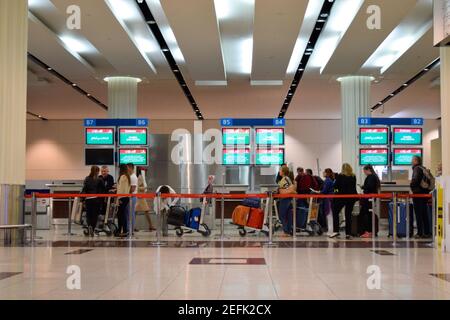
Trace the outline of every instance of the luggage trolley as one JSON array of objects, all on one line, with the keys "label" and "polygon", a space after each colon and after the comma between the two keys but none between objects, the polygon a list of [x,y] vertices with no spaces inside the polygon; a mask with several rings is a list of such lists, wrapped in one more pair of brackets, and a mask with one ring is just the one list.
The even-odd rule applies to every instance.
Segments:
[{"label": "luggage trolley", "polygon": [[317,198],[311,198],[309,201],[309,206],[307,209],[302,207],[297,207],[297,211],[299,214],[299,220],[296,220],[300,223],[299,232],[306,232],[310,236],[319,235],[319,236],[323,234],[322,228],[318,222],[319,213],[320,205]]},{"label": "luggage trolley", "polygon": [[[108,236],[114,235],[117,230],[117,227],[115,223],[115,219],[117,215],[118,209],[118,198],[107,197],[107,198],[105,215],[99,215],[98,222],[96,227],[94,233],[98,235],[104,232]],[[83,232],[87,232],[86,228]]]},{"label": "luggage trolley", "polygon": [[168,224],[175,226],[176,236],[181,237],[187,231],[191,233],[196,231],[202,235],[202,236],[207,237],[211,235],[211,231],[209,227],[203,221],[203,216],[205,212],[206,208],[206,204],[203,200],[201,208],[194,208],[187,210],[179,206],[175,206],[170,208],[168,216]]},{"label": "luggage trolley", "polygon": [[238,225],[239,234],[242,238],[248,234],[246,233],[253,233],[259,231],[263,233],[267,236],[269,235],[269,229],[267,221],[270,213],[271,216],[272,212],[272,208],[269,208],[269,202],[265,202],[264,205],[263,216],[261,226],[255,224],[259,224],[260,217],[254,216],[253,218],[252,215],[259,215],[261,208],[250,208],[249,212],[247,216],[245,225],[235,224]]}]

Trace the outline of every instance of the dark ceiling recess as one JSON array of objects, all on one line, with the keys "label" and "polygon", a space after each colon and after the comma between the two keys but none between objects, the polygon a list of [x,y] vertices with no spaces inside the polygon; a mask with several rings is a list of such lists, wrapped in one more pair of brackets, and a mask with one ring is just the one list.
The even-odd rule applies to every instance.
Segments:
[{"label": "dark ceiling recess", "polygon": [[89,99],[96,104],[105,110],[108,110],[108,107],[103,103],[86,91],[81,88],[75,83],[71,81],[58,72],[35,56],[30,53],[28,53],[28,58],[51,74],[59,79],[71,87],[79,93]]},{"label": "dark ceiling recess", "polygon": [[148,26],[155,37],[171,69],[181,88],[188,100],[194,112],[199,120],[205,120],[183,76],[181,71],[174,58],[170,50],[150,9],[145,1],[139,0],[135,0],[141,11]]},{"label": "dark ceiling recess", "polygon": [[37,118],[44,121],[48,121],[48,119],[42,116],[29,111],[27,111],[28,116],[29,115]]},{"label": "dark ceiling recess", "polygon": [[326,0],[323,5],[319,15],[316,21],[315,25],[300,63],[294,76],[294,78],[290,86],[287,94],[280,111],[278,118],[284,118],[292,100],[296,92],[300,82],[304,74],[306,67],[315,47],[320,36],[330,15],[330,13],[334,4],[334,0]]},{"label": "dark ceiling recess", "polygon": [[440,58],[438,58],[432,62],[407,81],[398,88],[392,92],[386,97],[379,102],[374,106],[371,109],[371,111],[374,111],[381,107],[390,100],[400,93],[405,90],[427,73],[436,66],[440,63]]}]

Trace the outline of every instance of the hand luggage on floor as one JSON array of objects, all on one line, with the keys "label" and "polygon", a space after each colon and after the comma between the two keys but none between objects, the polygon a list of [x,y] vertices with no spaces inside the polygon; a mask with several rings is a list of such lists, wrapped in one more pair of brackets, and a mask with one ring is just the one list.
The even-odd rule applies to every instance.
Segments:
[{"label": "hand luggage on floor", "polygon": [[192,208],[192,209],[186,212],[185,221],[185,226],[192,229],[197,230],[198,230],[200,226],[201,208]]},{"label": "hand luggage on floor", "polygon": [[242,201],[242,205],[245,206],[252,208],[261,208],[261,200],[258,198],[246,198]]},{"label": "hand luggage on floor", "polygon": [[[397,236],[402,237],[406,237],[407,228],[406,227],[406,204],[402,203],[397,203]],[[392,201],[389,205],[389,235],[393,236],[393,204]],[[409,231],[411,237],[413,235],[413,231],[414,226],[413,222],[413,206],[414,205],[410,204],[410,208],[409,210],[410,212],[409,223],[410,224]]]},{"label": "hand luggage on floor", "polygon": [[184,225],[185,223],[185,219],[186,211],[183,207],[179,206],[171,206],[169,210],[167,219],[167,223],[174,226],[179,227]]},{"label": "hand luggage on floor", "polygon": [[302,229],[306,229],[307,225],[308,216],[309,212],[309,208],[301,206],[297,206],[296,213],[296,227]]},{"label": "hand luggage on floor", "polygon": [[260,209],[254,208],[253,207],[250,211],[250,214],[249,214],[246,226],[252,228],[258,229],[262,229],[264,221],[264,211]]},{"label": "hand luggage on floor", "polygon": [[246,226],[248,219],[248,218],[250,211],[251,208],[246,206],[238,205],[234,210],[232,214],[232,222],[237,225],[244,226]]}]

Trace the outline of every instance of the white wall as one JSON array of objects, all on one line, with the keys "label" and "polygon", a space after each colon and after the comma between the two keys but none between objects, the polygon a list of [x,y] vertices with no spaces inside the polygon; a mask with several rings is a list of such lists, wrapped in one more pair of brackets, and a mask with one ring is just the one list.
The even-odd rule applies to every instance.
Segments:
[{"label": "white wall", "polygon": [[[59,180],[82,179],[87,173],[87,169],[84,165],[83,152],[84,143],[83,122],[79,120],[54,120],[50,121],[31,120],[27,121],[27,155],[26,180]],[[316,159],[319,159],[321,170],[329,167],[335,170],[339,170],[341,163],[341,133],[340,120],[288,120],[286,130],[286,159],[288,163],[292,163],[294,167],[300,166],[313,169],[315,173],[317,169]],[[170,134],[174,129],[183,128],[193,132],[193,120],[152,120],[150,126],[150,133],[157,134]],[[424,133],[424,161],[426,166],[430,166],[431,140],[437,138],[439,122],[431,120],[425,122]],[[208,120],[203,122],[203,131],[212,128],[219,128],[219,120]]]}]

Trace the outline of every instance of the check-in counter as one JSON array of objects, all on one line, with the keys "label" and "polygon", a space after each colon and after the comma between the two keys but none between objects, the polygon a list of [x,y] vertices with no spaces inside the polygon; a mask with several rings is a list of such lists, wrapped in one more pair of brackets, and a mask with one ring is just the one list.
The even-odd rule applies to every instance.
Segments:
[{"label": "check-in counter", "polygon": [[[50,215],[52,224],[65,224],[68,222],[69,210],[69,199],[65,198],[59,199],[50,199]],[[60,194],[69,193],[80,193],[82,189],[83,185],[81,181],[74,182],[62,182],[46,184],[46,188],[50,189],[50,193]]]}]

